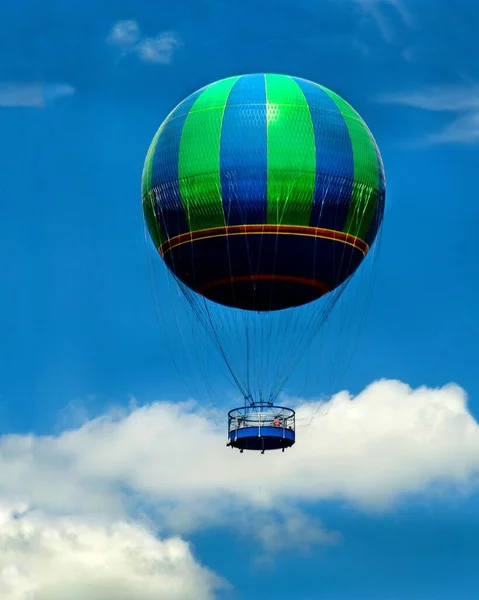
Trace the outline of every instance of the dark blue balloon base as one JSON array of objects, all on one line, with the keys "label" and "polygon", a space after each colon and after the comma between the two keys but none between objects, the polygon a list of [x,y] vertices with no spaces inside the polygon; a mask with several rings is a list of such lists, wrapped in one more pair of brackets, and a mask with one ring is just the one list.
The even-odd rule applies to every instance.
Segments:
[{"label": "dark blue balloon base", "polygon": [[[364,242],[340,232],[322,230],[321,235],[315,235],[315,228],[285,227],[268,232],[242,231],[231,233],[232,228],[227,229],[210,230],[200,231],[172,238],[162,246],[163,258],[170,269],[186,286],[213,301],[226,306],[255,311],[273,311],[302,305],[316,300],[345,281],[361,263],[368,248]],[[246,226],[242,229],[257,228],[261,226]]]}]

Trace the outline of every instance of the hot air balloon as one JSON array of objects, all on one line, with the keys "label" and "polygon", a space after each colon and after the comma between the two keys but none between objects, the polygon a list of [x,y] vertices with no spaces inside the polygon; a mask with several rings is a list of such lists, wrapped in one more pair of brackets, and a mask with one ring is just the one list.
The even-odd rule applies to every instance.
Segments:
[{"label": "hot air balloon", "polygon": [[[298,310],[329,295],[348,282],[372,247],[382,222],[385,200],[385,176],[381,156],[372,134],[358,113],[335,92],[305,79],[279,74],[251,74],[224,78],[193,93],[175,107],[160,126],[147,152],[142,179],[142,204],[145,221],[153,243],[220,352],[246,401],[244,406],[229,412],[228,442],[233,448],[262,450],[291,447],[295,441],[294,410],[274,405],[288,368],[279,365],[277,379],[272,382],[270,358],[280,344],[287,344],[290,352],[300,351],[305,335],[295,344],[281,337],[284,326]],[[242,318],[237,338],[245,340],[245,355],[239,358],[242,368],[236,370],[225,346],[236,342],[230,329],[226,344],[220,337],[228,318]],[[257,365],[258,347],[272,342],[271,325],[263,326],[261,337],[250,338],[252,325],[269,323],[278,315],[282,326],[274,339],[274,352],[267,350],[267,365]],[[254,372],[262,372],[253,386]],[[257,383],[262,376],[266,384]]]}]

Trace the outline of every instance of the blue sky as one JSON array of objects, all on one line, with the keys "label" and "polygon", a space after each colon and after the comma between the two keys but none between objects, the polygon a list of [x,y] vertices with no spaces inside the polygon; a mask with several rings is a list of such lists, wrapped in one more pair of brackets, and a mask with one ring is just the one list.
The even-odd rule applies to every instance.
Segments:
[{"label": "blue sky", "polygon": [[[78,2],[20,0],[6,8],[0,27],[0,121],[3,134],[1,188],[0,261],[4,289],[0,297],[0,462],[0,510],[4,532],[0,537],[0,596],[17,600],[75,593],[92,600],[248,598],[311,600],[475,600],[479,590],[478,559],[479,387],[477,376],[479,313],[476,180],[479,151],[479,6],[470,0],[340,0],[280,2],[242,0]],[[210,380],[220,412],[213,412],[195,367],[187,375],[193,391],[185,386],[172,364],[183,352],[175,339],[164,271],[156,265],[157,285],[167,307],[163,330],[155,319],[140,202],[140,180],[145,153],[156,129],[172,107],[195,89],[224,76],[257,71],[289,73],[316,81],[343,95],[367,121],[382,152],[387,178],[387,205],[381,249],[369,314],[348,369],[332,389],[321,374],[305,388],[302,368],[285,389],[306,423],[319,410],[312,425],[303,429],[288,456],[238,458],[225,450],[223,415],[235,395],[213,371]],[[29,545],[13,552],[10,542],[29,531]],[[335,335],[332,327],[323,341],[325,360]],[[316,397],[340,391],[333,403],[318,404]],[[99,584],[93,575],[99,564],[106,565]],[[147,560],[156,560],[153,571],[144,571]],[[84,550],[80,558],[72,534]],[[163,342],[168,333],[174,348]]]}]

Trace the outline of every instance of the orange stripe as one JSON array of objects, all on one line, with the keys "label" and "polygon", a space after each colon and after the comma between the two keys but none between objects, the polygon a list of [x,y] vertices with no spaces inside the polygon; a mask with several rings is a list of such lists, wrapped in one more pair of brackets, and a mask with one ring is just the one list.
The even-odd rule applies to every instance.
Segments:
[{"label": "orange stripe", "polygon": [[271,225],[253,225],[239,225],[213,228],[184,233],[166,240],[158,249],[161,256],[163,256],[172,249],[183,244],[210,238],[223,237],[235,235],[256,234],[293,235],[319,238],[328,239],[345,243],[356,248],[365,256],[369,249],[368,244],[361,239],[344,232],[321,228],[317,228],[305,226]]},{"label": "orange stripe", "polygon": [[200,294],[204,294],[208,290],[219,285],[222,285],[230,283],[246,281],[279,281],[293,283],[299,283],[320,289],[325,294],[329,292],[330,288],[323,282],[315,279],[311,279],[303,277],[286,275],[253,274],[252,274],[251,275],[239,276],[233,276],[219,279],[209,282],[197,290]]}]

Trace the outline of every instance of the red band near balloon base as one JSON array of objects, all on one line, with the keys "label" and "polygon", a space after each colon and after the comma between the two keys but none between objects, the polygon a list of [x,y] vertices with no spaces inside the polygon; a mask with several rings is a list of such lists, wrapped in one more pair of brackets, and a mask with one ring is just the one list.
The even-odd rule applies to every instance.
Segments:
[{"label": "red band near balloon base", "polygon": [[330,291],[329,285],[319,280],[296,276],[275,274],[252,274],[250,275],[226,277],[209,282],[196,291],[201,294],[205,294],[209,290],[220,285],[250,281],[252,282],[261,281],[276,281],[290,283],[295,283],[305,285],[319,289],[324,295]]}]

